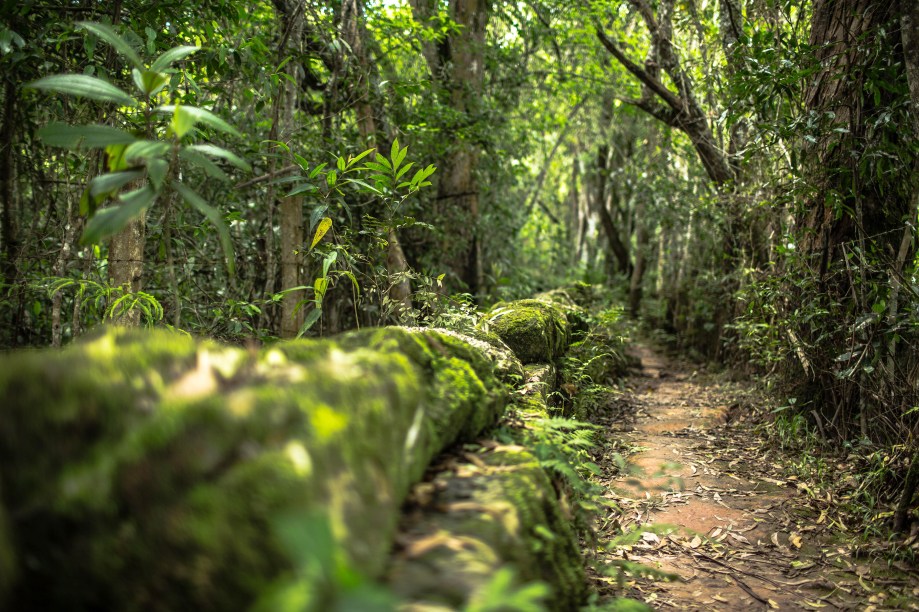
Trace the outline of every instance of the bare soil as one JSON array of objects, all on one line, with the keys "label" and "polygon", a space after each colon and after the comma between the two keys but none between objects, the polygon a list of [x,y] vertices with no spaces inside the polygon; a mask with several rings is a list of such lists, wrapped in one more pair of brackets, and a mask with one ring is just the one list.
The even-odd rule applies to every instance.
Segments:
[{"label": "bare soil", "polygon": [[634,347],[643,367],[629,379],[619,409],[597,418],[608,439],[598,459],[611,508],[599,531],[598,567],[607,567],[592,574],[598,591],[607,598],[629,596],[658,609],[701,610],[778,609],[786,610],[845,609],[871,610],[919,608],[919,573],[905,562],[859,559],[846,525],[830,511],[833,492],[826,484],[803,482],[786,470],[787,454],[764,439],[742,417],[743,387],[719,382],[688,365],[670,360],[644,346]]}]

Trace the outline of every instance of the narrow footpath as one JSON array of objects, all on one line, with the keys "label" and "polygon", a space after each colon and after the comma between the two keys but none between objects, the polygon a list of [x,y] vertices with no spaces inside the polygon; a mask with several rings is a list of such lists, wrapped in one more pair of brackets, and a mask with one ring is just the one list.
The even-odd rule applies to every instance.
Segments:
[{"label": "narrow footpath", "polygon": [[643,367],[629,379],[620,407],[597,420],[609,437],[598,461],[604,472],[600,479],[614,505],[599,530],[600,561],[616,565],[624,571],[593,576],[598,589],[604,596],[627,595],[658,609],[699,610],[917,609],[919,577],[907,569],[852,559],[852,549],[839,543],[834,520],[820,509],[824,497],[833,493],[787,475],[782,452],[756,435],[748,424],[738,421],[743,393],[736,385],[714,383],[688,366],[664,358],[644,346],[633,348]]}]

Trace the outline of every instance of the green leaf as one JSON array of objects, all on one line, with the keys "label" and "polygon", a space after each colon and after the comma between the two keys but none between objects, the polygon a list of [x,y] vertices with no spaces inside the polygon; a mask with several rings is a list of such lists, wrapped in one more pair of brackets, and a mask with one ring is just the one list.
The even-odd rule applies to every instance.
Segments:
[{"label": "green leaf", "polygon": [[186,150],[195,151],[225,160],[232,165],[247,172],[251,171],[251,166],[245,160],[228,150],[211,144],[201,144],[187,147]]},{"label": "green leaf", "polygon": [[225,182],[229,182],[229,177],[212,161],[204,155],[188,148],[179,151],[179,158],[203,169],[208,176]]},{"label": "green leaf", "polygon": [[349,271],[342,271],[342,273],[350,279],[357,295],[359,296],[361,292],[359,283],[353,273]]},{"label": "green leaf", "polygon": [[77,23],[77,27],[90,32],[110,45],[119,53],[132,63],[135,68],[142,69],[143,64],[139,56],[132,46],[119,35],[112,26],[96,22],[81,21]]},{"label": "green leaf", "polygon": [[397,137],[393,142],[391,148],[390,159],[392,162],[392,167],[393,171],[397,170],[400,162],[399,159],[400,154],[400,150],[399,145]]},{"label": "green leaf", "polygon": [[390,168],[381,164],[374,162],[365,162],[365,168],[379,173],[388,174],[391,172]]},{"label": "green leaf", "polygon": [[410,162],[404,166],[397,172],[395,176],[395,180],[397,180],[403,176],[406,173],[414,166],[414,162]]},{"label": "green leaf", "polygon": [[127,147],[123,154],[125,159],[128,160],[141,158],[142,159],[161,157],[169,151],[170,147],[168,143],[160,141],[144,140],[140,140],[132,143]]},{"label": "green leaf", "polygon": [[136,102],[132,97],[108,82],[98,78],[86,75],[64,74],[48,76],[26,84],[25,88],[37,89],[50,92],[81,97],[104,102],[111,102],[126,106],[133,106]]},{"label": "green leaf", "polygon": [[311,192],[315,192],[319,189],[314,185],[310,183],[302,183],[293,188],[290,192],[289,192],[283,197],[291,197],[299,195],[304,193]]},{"label": "green leaf", "polygon": [[316,177],[328,163],[324,162],[316,166],[309,174],[309,178],[312,179]]},{"label": "green leaf", "polygon": [[126,193],[119,199],[119,203],[97,212],[88,222],[81,239],[81,244],[95,244],[119,232],[132,221],[140,216],[155,201],[156,193],[148,186]]},{"label": "green leaf", "polygon": [[297,338],[300,338],[307,331],[320,319],[322,314],[322,310],[320,306],[315,307],[306,318],[297,335]]},{"label": "green leaf", "polygon": [[221,214],[194,191],[180,182],[173,180],[171,184],[174,190],[182,197],[184,201],[203,214],[216,228],[226,260],[227,267],[230,275],[235,275],[235,261],[233,248],[228,228]]},{"label": "green leaf", "polygon": [[331,266],[337,259],[338,255],[338,251],[333,250],[324,258],[323,265],[323,272],[322,276],[326,277]]},{"label": "green leaf", "polygon": [[167,174],[169,169],[169,162],[162,159],[150,159],[147,163],[147,172],[151,182],[158,191],[162,189]]},{"label": "green leaf", "polygon": [[177,138],[180,139],[184,137],[194,126],[195,121],[193,115],[186,110],[187,107],[176,104],[171,123],[171,128]]},{"label": "green leaf", "polygon": [[38,136],[46,145],[74,149],[83,146],[89,148],[103,148],[112,144],[131,144],[137,139],[130,133],[115,127],[100,125],[79,125],[73,126],[58,122],[52,122],[36,131]]},{"label": "green leaf", "polygon": [[382,195],[382,192],[378,189],[361,180],[357,179],[346,179],[346,182],[356,184],[378,195]]},{"label": "green leaf", "polygon": [[96,197],[116,191],[130,182],[138,179],[142,177],[143,173],[138,170],[130,170],[103,174],[96,177],[89,183],[89,191],[91,196]]},{"label": "green leaf", "polygon": [[309,162],[303,157],[295,153],[294,152],[293,156],[295,160],[300,167],[304,172],[308,172],[309,168]]},{"label": "green leaf", "polygon": [[324,276],[315,279],[314,284],[314,293],[318,302],[322,301],[329,284],[329,278]]},{"label": "green leaf", "polygon": [[312,231],[313,229],[328,209],[328,205],[322,204],[314,209],[311,214],[309,224],[309,231]]},{"label": "green leaf", "polygon": [[376,150],[373,148],[366,150],[359,154],[355,157],[351,158],[349,156],[348,167],[349,167],[357,163],[372,152]]},{"label": "green leaf", "polygon": [[[375,162],[383,167],[383,171],[388,173],[392,171],[392,167],[389,161],[384,155],[377,154],[375,157]],[[370,161],[366,165],[370,166]]]},{"label": "green leaf", "polygon": [[326,179],[327,185],[331,187],[335,185],[337,180],[337,172],[333,170],[326,174]]},{"label": "green leaf", "polygon": [[174,114],[179,107],[189,115],[194,124],[201,123],[222,132],[230,134],[237,137],[241,137],[240,132],[223,119],[208,110],[193,106],[181,106],[177,104],[172,106],[163,106],[157,107],[156,111],[160,113],[169,114]]},{"label": "green leaf", "polygon": [[150,67],[150,70],[160,72],[164,71],[170,68],[174,62],[179,61],[201,49],[197,46],[177,46],[166,51],[156,59]]},{"label": "green leaf", "polygon": [[135,84],[141,92],[148,98],[152,97],[162,90],[169,81],[169,76],[163,73],[152,71],[141,71],[136,68],[132,70],[132,74]]},{"label": "green leaf", "polygon": [[336,163],[338,170],[344,172],[346,168],[346,162],[344,158],[345,157],[338,157]]},{"label": "green leaf", "polygon": [[332,225],[332,221],[329,217],[324,217],[319,223],[312,241],[310,246],[310,250],[316,246],[320,242],[327,232]]}]

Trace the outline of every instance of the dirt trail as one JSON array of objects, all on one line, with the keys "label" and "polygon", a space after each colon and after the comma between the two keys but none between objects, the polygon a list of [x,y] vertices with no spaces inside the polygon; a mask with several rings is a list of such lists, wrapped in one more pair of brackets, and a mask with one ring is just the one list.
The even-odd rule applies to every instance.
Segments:
[{"label": "dirt trail", "polygon": [[[702,381],[689,367],[666,360],[643,346],[634,347],[642,363],[642,370],[631,378],[623,402],[632,408],[633,419],[625,425],[613,415],[602,426],[609,431],[609,443],[599,463],[606,472],[601,481],[610,490],[607,496],[622,512],[611,512],[600,533],[601,545],[606,543],[605,561],[622,564],[634,563],[674,577],[670,582],[631,567],[620,577],[596,577],[601,592],[629,595],[659,609],[709,610],[768,609],[882,609],[890,607],[889,588],[877,587],[878,576],[870,566],[850,561],[848,549],[834,546],[828,518],[815,511],[813,488],[784,474],[776,450],[763,444],[746,425],[734,423],[737,390]],[[622,533],[632,532],[638,541],[624,543]],[[907,581],[903,595],[914,601],[912,589]]]}]

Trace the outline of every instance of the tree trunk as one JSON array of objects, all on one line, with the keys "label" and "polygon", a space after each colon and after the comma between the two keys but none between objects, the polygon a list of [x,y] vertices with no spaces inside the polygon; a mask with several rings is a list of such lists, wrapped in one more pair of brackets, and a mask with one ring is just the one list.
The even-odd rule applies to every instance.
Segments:
[{"label": "tree trunk", "polygon": [[[374,146],[380,154],[386,152],[388,148],[377,126],[373,108],[371,104],[372,92],[370,85],[371,67],[365,42],[368,33],[363,23],[363,11],[362,0],[346,0],[343,5],[342,18],[342,26],[345,41],[349,44],[356,61],[357,73],[355,77],[359,81],[355,113],[357,126],[363,142],[366,146]],[[392,303],[401,305],[403,312],[409,312],[413,309],[411,282],[408,277],[410,270],[395,227],[395,218],[385,218],[385,224],[388,229],[386,239],[386,263],[387,273],[390,278],[387,294]],[[388,211],[383,213],[391,216]]]},{"label": "tree trunk", "polygon": [[[138,218],[132,221],[119,232],[112,237],[109,248],[108,267],[110,285],[115,288],[120,288],[126,293],[139,293],[143,287],[143,276],[146,212]],[[117,310],[113,313],[111,321],[117,325],[130,326],[136,326],[140,325],[141,309],[133,308],[127,311]]]},{"label": "tree trunk", "polygon": [[[295,123],[304,69],[299,62],[304,31],[302,3],[289,0],[275,2],[281,21],[283,35],[278,47],[278,57],[282,58],[291,55],[295,58],[288,63],[288,71],[294,79],[284,81],[277,100],[282,106],[276,109],[275,122],[272,131],[274,139],[285,141],[299,126]],[[279,213],[281,290],[304,285],[302,250],[305,242],[303,220],[303,197],[281,198],[278,207]],[[280,337],[291,338],[296,336],[304,320],[305,308],[297,309],[297,304],[305,298],[303,290],[286,293],[281,302]]]},{"label": "tree trunk", "polygon": [[596,161],[595,179],[594,183],[595,187],[592,195],[593,207],[599,217],[608,245],[617,265],[616,271],[627,275],[631,268],[631,264],[628,250],[621,238],[613,218],[609,210],[607,189],[609,169],[609,147],[603,143],[598,149]]},{"label": "tree trunk", "polygon": [[[443,225],[453,230],[444,244],[453,279],[460,282],[472,295],[478,295],[483,287],[483,274],[480,243],[477,230],[479,218],[479,189],[476,177],[479,154],[478,146],[465,139],[458,139],[448,152],[440,169],[437,200],[443,219]],[[436,48],[431,44],[425,46],[424,53],[432,72],[432,77],[438,82],[446,101],[456,113],[467,118],[466,123],[473,123],[484,83],[484,60],[485,38],[488,19],[488,0],[457,0],[450,3],[451,18],[460,28],[458,33],[452,33]],[[434,13],[434,5],[424,0],[413,0],[411,4],[416,20],[424,24]]]},{"label": "tree trunk", "polygon": [[16,277],[16,263],[18,243],[14,219],[14,166],[13,149],[15,118],[15,107],[19,92],[12,78],[8,76],[6,83],[3,112],[0,125],[0,240],[2,247],[0,254],[0,270],[4,282],[8,285],[13,285]]}]

